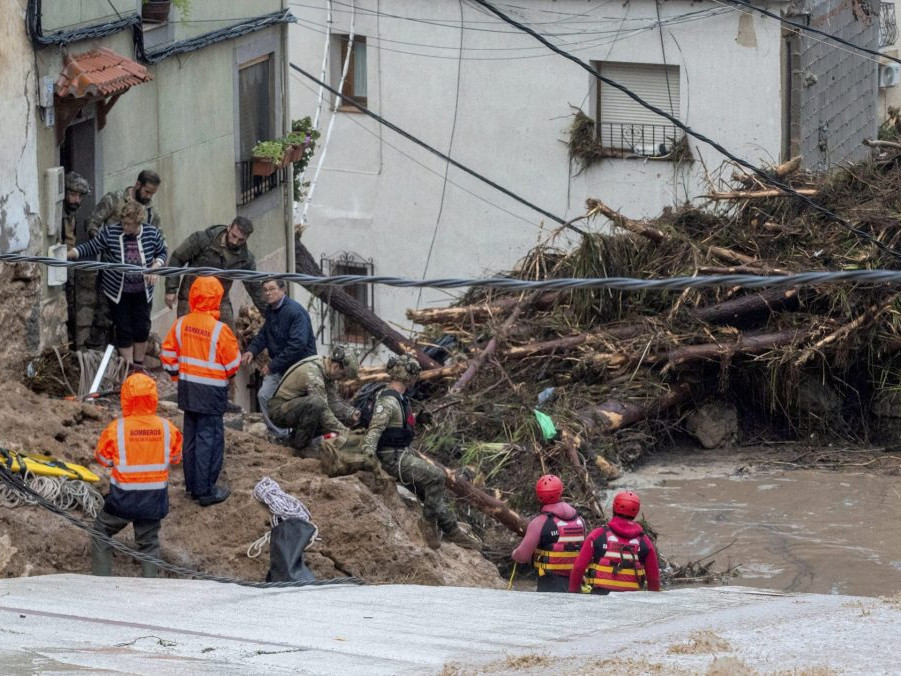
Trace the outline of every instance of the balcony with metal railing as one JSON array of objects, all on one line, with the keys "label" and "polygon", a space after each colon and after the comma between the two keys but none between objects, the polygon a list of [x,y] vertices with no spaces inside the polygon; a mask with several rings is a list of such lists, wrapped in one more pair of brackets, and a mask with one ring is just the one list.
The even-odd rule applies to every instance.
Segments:
[{"label": "balcony with metal railing", "polygon": [[288,168],[279,169],[269,176],[263,176],[253,175],[253,160],[247,160],[235,163],[238,182],[237,206],[247,205],[255,199],[279,186],[287,180]]},{"label": "balcony with metal railing", "polygon": [[633,155],[647,157],[664,157],[672,152],[675,147],[684,137],[684,131],[673,125],[637,124],[600,122],[596,126],[596,137],[602,146],[606,148],[622,150]]},{"label": "balcony with metal railing", "polygon": [[897,28],[895,6],[894,2],[880,2],[879,21],[879,48],[884,48],[894,45],[897,39]]}]

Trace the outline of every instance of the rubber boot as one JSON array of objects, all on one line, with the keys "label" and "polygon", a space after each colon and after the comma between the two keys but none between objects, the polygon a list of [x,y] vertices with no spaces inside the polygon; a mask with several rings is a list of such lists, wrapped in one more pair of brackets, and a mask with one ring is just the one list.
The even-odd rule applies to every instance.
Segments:
[{"label": "rubber boot", "polygon": [[458,526],[456,529],[444,534],[444,539],[448,542],[452,543],[464,548],[475,550],[480,550],[482,546],[481,541],[475,536],[466,532]]},{"label": "rubber boot", "polygon": [[147,578],[154,578],[158,577],[159,571],[158,567],[154,564],[150,562],[145,561],[141,561],[142,577]]},{"label": "rubber boot", "polygon": [[92,542],[91,551],[91,574],[97,576],[111,576],[113,563],[112,552],[110,549],[101,549],[97,544]]}]

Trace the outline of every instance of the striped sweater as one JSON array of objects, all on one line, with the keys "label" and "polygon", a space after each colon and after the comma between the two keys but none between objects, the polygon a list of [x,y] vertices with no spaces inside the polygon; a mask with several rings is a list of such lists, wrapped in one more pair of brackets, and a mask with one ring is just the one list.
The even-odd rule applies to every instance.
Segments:
[{"label": "striped sweater", "polygon": [[[99,257],[102,262],[123,263],[125,254],[124,233],[120,223],[111,223],[101,227],[97,236],[75,247],[80,260]],[[143,223],[137,235],[138,247],[143,267],[149,268],[157,261],[164,266],[169,258],[164,237],[160,229],[147,223]],[[117,304],[121,299],[125,276],[122,271],[106,269],[101,273],[101,287],[105,295]],[[148,303],[152,298],[154,286],[145,279],[145,287]]]}]

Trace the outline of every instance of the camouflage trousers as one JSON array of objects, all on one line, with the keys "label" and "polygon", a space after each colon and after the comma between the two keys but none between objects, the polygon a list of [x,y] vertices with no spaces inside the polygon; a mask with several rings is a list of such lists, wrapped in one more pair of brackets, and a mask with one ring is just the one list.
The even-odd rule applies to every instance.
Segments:
[{"label": "camouflage trousers", "polygon": [[384,448],[378,451],[378,458],[384,469],[406,488],[415,494],[422,504],[423,515],[426,520],[436,522],[443,533],[448,534],[458,529],[456,517],[446,499],[446,479],[444,471],[407,449]]},{"label": "camouflage trousers", "polygon": [[268,412],[270,420],[277,426],[293,430],[290,439],[291,446],[298,451],[303,451],[309,447],[311,441],[316,437],[330,432],[345,433],[347,429],[330,429],[327,400],[318,396],[305,396],[287,400],[275,397],[269,400]]}]

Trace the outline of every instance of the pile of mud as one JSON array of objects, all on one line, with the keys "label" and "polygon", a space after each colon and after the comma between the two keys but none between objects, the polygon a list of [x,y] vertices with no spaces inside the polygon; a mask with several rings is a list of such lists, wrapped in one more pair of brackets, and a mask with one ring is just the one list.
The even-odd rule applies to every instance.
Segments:
[{"label": "pile of mud", "polygon": [[[247,433],[227,427],[225,468],[222,481],[233,490],[229,500],[203,509],[186,496],[181,468],[172,470],[169,492],[171,508],[160,533],[164,560],[218,575],[262,581],[268,569],[268,550],[255,559],[247,557],[247,548],[270,528],[270,511],[251,495],[255,484],[265,475],[277,480],[284,491],[304,501],[320,531],[320,538],[307,552],[307,563],[319,579],[355,575],[367,582],[498,587],[503,585],[496,568],[477,553],[444,543],[437,552],[428,548],[417,526],[419,507],[405,503],[393,485],[378,485],[373,474],[362,472],[350,477],[329,478],[320,473],[317,461],[291,457],[289,449],[271,444]],[[87,466],[106,479],[106,471],[91,459],[100,430],[120,413],[116,402],[87,404],[52,399],[33,393],[20,384],[6,382],[0,406],[0,446],[15,447],[31,452],[48,452],[63,460]],[[63,519],[34,505],[0,510],[0,575],[7,577],[68,572],[89,573],[89,536]],[[116,553],[115,571],[121,575],[140,575],[139,565]],[[160,413],[181,427],[181,416],[169,407],[161,407]],[[130,527],[117,537],[128,543],[131,539]]]}]

